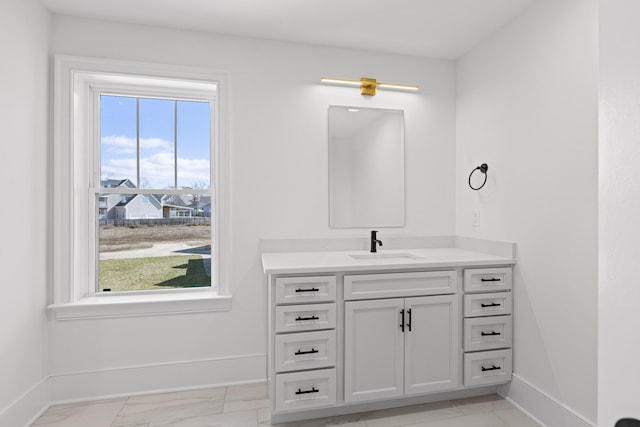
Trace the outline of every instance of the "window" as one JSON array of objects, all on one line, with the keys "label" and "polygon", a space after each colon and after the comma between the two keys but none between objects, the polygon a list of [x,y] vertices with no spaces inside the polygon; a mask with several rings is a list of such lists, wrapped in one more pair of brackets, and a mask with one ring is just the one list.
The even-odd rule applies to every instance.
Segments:
[{"label": "window", "polygon": [[[212,101],[196,99],[156,98],[132,96],[127,94],[127,87],[123,87],[121,93],[113,93],[114,89],[95,88],[93,95],[99,114],[99,140],[93,144],[100,147],[99,158],[100,182],[93,183],[94,195],[99,199],[107,197],[107,208],[98,205],[98,257],[97,292],[117,292],[178,289],[205,287],[216,288],[214,265],[211,261],[211,215],[206,215],[202,207],[204,202],[211,202],[211,133]],[[108,203],[109,198],[120,199],[118,203]],[[215,97],[215,87],[211,87],[211,95]]]},{"label": "window", "polygon": [[[228,308],[229,289],[226,273],[228,258],[227,148],[225,102],[226,74],[208,70],[70,57],[56,57],[54,183],[54,309],[59,317],[90,305],[99,313],[101,305],[113,307],[133,301],[150,303],[140,306],[141,313]],[[122,314],[135,314],[123,308]]]}]

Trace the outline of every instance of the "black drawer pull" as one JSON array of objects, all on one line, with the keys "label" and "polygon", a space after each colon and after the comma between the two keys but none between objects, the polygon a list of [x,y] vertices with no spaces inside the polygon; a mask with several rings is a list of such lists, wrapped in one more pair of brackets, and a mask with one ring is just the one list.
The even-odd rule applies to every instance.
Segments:
[{"label": "black drawer pull", "polygon": [[501,333],[493,331],[491,332],[481,332],[481,336],[497,336],[501,335]]},{"label": "black drawer pull", "polygon": [[317,393],[320,391],[314,387],[313,386],[311,390],[308,390],[302,391],[299,387],[298,391],[295,392],[296,395],[299,395],[313,393]]},{"label": "black drawer pull", "polygon": [[302,317],[298,316],[295,320],[296,321],[304,321],[315,320],[319,320],[319,317],[313,315],[309,317]]},{"label": "black drawer pull", "polygon": [[481,368],[482,372],[489,371],[499,370],[503,368],[492,365],[492,367],[488,368],[483,367]]},{"label": "black drawer pull", "polygon": [[320,351],[313,348],[309,351],[303,351],[299,350],[294,353],[296,355],[312,354],[319,353],[319,352]]},{"label": "black drawer pull", "polygon": [[294,292],[298,293],[303,292],[317,292],[320,290],[316,288],[304,289],[299,288]]},{"label": "black drawer pull", "polygon": [[487,279],[483,278],[482,277],[481,282],[498,282],[502,280],[499,278],[495,278]]},{"label": "black drawer pull", "polygon": [[496,302],[489,304],[481,304],[482,309],[483,308],[490,307],[498,307],[502,305],[499,303],[494,303]]}]

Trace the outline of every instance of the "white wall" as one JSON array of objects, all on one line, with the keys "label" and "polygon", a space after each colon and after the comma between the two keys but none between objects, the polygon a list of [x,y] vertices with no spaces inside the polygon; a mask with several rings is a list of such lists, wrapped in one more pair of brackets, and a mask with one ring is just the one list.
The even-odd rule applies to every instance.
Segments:
[{"label": "white wall", "polygon": [[[185,378],[185,382],[200,383],[265,378],[266,316],[266,282],[261,272],[258,243],[260,238],[366,236],[367,230],[329,230],[328,225],[328,167],[327,114],[329,104],[405,109],[407,169],[407,228],[381,231],[382,241],[386,235],[451,235],[455,227],[455,127],[454,64],[449,61],[438,61],[344,49],[325,48],[103,22],[56,16],[53,27],[53,49],[55,53],[206,67],[229,71],[231,88],[232,254],[231,275],[234,307],[228,312],[56,322],[52,325],[52,346],[51,369],[54,382],[71,386],[74,378],[96,378],[86,396],[109,390],[107,383],[126,367],[152,370],[148,365],[187,366],[191,364],[219,365],[217,358],[245,356],[242,368],[218,377],[205,373],[198,378]],[[357,89],[320,85],[318,80],[324,75],[357,78],[364,76],[421,85],[420,94],[380,91],[375,98],[363,98]],[[154,387],[182,386],[182,377],[171,383],[153,383]],[[73,398],[71,393],[57,398]],[[136,385],[147,388],[151,382]],[[65,374],[83,372],[75,376]]]},{"label": "white wall", "polygon": [[29,400],[36,408],[20,408],[13,404],[26,394],[32,393],[47,375],[46,348],[47,321],[46,312],[47,282],[47,212],[49,203],[47,187],[48,89],[48,63],[50,16],[36,0],[2,0],[0,4],[0,51],[3,55],[0,70],[0,128],[2,135],[0,146],[0,182],[4,183],[6,195],[10,198],[7,208],[0,210],[1,243],[0,248],[0,265],[3,275],[0,283],[3,293],[0,304],[0,425],[18,425],[28,420],[20,418],[23,414],[39,410],[46,402],[46,396]]},{"label": "white wall", "polygon": [[598,421],[601,426],[612,426],[619,419],[625,417],[640,418],[640,393],[638,389],[640,382],[640,350],[638,306],[640,299],[640,287],[638,281],[638,259],[640,232],[637,221],[640,210],[640,56],[637,45],[640,34],[637,19],[640,14],[640,3],[633,0],[600,0],[600,121],[599,157],[600,161],[599,250],[599,366]]},{"label": "white wall", "polygon": [[[514,312],[514,371],[518,379],[536,388],[588,420],[596,421],[597,339],[597,52],[597,5],[595,0],[539,0],[512,22],[462,58],[458,65],[456,228],[457,235],[517,242],[518,262],[515,271]],[[472,191],[466,182],[472,169],[485,161],[489,166],[489,178],[484,190]],[[480,210],[481,227],[471,227],[472,212]]]}]

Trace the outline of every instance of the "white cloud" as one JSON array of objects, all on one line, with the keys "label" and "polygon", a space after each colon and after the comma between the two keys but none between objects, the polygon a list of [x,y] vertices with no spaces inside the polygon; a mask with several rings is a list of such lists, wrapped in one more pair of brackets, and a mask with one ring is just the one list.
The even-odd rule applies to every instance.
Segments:
[{"label": "white cloud", "polygon": [[[174,165],[175,159],[173,149],[173,143],[159,138],[140,138],[141,153],[140,164],[140,175],[145,188],[168,188],[174,185]],[[107,136],[102,138],[103,150],[113,155],[130,155],[125,158],[113,158],[103,157],[101,168],[102,179],[123,179],[127,178],[135,182],[137,178],[136,149],[136,139],[123,136]],[[209,171],[210,163],[208,159],[193,159],[177,158],[178,186],[208,185],[210,179]]]},{"label": "white cloud", "polygon": [[209,186],[210,178],[210,161],[207,159],[184,159],[178,158],[178,186],[185,186],[204,185]]},{"label": "white cloud", "polygon": [[[136,154],[136,147],[137,143],[135,138],[133,138],[122,136],[106,136],[101,139],[103,148],[104,146],[107,152],[118,154]],[[161,150],[173,150],[173,143],[159,138],[140,138],[140,149]]]},{"label": "white cloud", "polygon": [[[174,158],[173,153],[161,152],[140,159],[140,175],[146,188],[167,188],[173,186],[174,178]],[[178,158],[178,186],[193,186],[196,184],[203,184],[208,185],[210,178],[209,172],[210,162],[206,159],[190,159]],[[136,178],[136,158],[128,159],[111,159],[102,165],[102,179],[121,179],[128,178],[135,182]]]},{"label": "white cloud", "polygon": [[136,181],[136,158],[131,159],[111,159],[105,165],[103,162],[101,169],[101,179],[129,179],[134,182]]}]

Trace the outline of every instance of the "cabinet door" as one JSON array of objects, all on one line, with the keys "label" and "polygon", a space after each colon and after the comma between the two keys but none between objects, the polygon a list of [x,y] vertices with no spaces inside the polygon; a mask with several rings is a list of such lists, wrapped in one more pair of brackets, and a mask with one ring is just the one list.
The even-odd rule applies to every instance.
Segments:
[{"label": "cabinet door", "polygon": [[355,402],[403,396],[403,365],[404,337],[400,326],[402,317],[401,312],[404,308],[404,299],[390,299],[386,300],[353,301],[345,303],[345,402]]},{"label": "cabinet door", "polygon": [[456,388],[459,383],[459,344],[458,297],[454,295],[409,298],[405,300],[406,315],[405,340],[405,371],[404,390],[407,395],[412,394],[425,393]]}]

